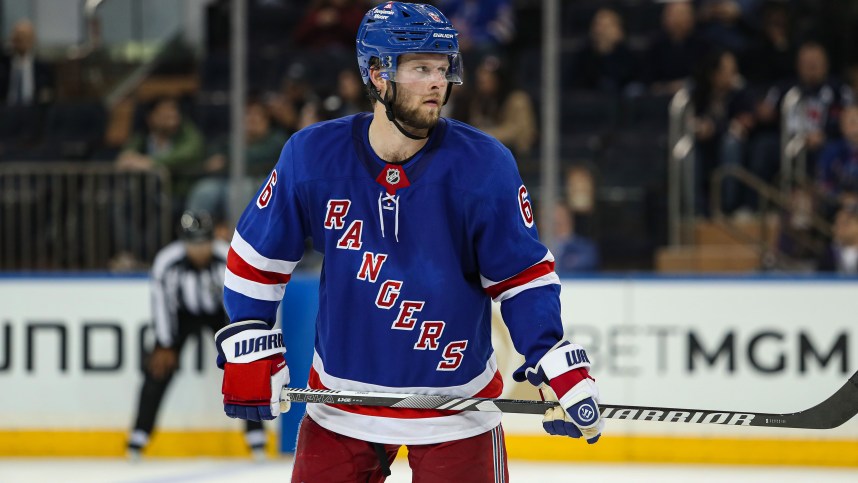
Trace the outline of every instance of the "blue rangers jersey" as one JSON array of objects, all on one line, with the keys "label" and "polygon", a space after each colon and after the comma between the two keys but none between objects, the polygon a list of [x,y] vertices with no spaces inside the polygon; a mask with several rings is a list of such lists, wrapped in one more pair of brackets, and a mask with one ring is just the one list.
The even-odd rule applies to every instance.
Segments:
[{"label": "blue rangers jersey", "polygon": [[[496,140],[463,123],[441,118],[423,149],[403,164],[386,163],[369,147],[368,130],[373,115],[365,113],[313,125],[293,135],[284,147],[277,165],[238,223],[228,257],[224,301],[231,321],[262,320],[273,326],[290,275],[303,254],[305,238],[310,237],[316,250],[325,255],[320,280],[315,349],[309,384],[311,388],[488,397],[500,396],[502,385],[491,343],[491,301],[499,301],[515,347],[527,360],[513,375],[519,381],[562,336],[558,281],[551,253],[538,240],[530,197],[519,175],[512,154]],[[308,414],[324,428],[355,438],[387,444],[428,444],[469,437],[491,430],[501,422],[499,413],[417,410],[308,404]]]}]

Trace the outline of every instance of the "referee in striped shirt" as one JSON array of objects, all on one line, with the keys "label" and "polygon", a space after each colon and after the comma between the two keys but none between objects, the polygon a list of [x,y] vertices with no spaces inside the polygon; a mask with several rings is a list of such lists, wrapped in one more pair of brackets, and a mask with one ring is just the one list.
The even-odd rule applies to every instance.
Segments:
[{"label": "referee in striped shirt", "polygon": [[[139,398],[136,421],[128,443],[128,456],[135,461],[149,440],[162,399],[177,367],[181,350],[187,338],[207,328],[214,333],[226,324],[226,317],[222,301],[225,269],[229,245],[213,238],[213,223],[209,214],[188,212],[181,215],[180,238],[161,249],[154,260],[150,277],[155,345],[144,364],[144,381]],[[260,422],[248,421],[245,436],[255,458],[264,458],[265,433]]]}]

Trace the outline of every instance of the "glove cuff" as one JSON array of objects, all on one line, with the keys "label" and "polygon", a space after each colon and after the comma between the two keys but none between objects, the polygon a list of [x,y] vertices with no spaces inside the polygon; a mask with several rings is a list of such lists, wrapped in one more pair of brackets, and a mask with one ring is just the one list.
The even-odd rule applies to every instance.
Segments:
[{"label": "glove cuff", "polygon": [[278,354],[282,354],[286,352],[283,342],[281,329],[270,329],[264,321],[246,321],[228,325],[217,332],[215,336],[216,345],[218,350],[218,361],[229,363],[248,363]]},{"label": "glove cuff", "polygon": [[[526,379],[533,385],[538,387],[545,383],[547,383],[558,376],[575,369],[582,369],[586,374],[586,369],[590,367],[590,361],[584,350],[581,346],[568,342],[570,341],[561,340],[544,355],[534,367],[526,368],[524,374]],[[571,385],[575,385],[576,381]]]},{"label": "glove cuff", "polygon": [[587,369],[591,366],[590,361],[583,347],[575,343],[566,343],[548,352],[540,361],[538,365],[544,372],[546,377],[550,380],[572,370],[583,368]]}]

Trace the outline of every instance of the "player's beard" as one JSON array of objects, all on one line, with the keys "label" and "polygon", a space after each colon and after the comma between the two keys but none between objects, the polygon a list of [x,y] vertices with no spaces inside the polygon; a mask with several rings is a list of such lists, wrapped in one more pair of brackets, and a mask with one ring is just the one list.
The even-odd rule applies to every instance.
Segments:
[{"label": "player's beard", "polygon": [[438,122],[440,115],[440,109],[429,112],[423,109],[422,102],[415,107],[410,107],[406,104],[417,96],[411,95],[403,96],[400,90],[397,94],[393,107],[393,112],[396,119],[403,125],[417,130],[430,129],[434,127]]}]

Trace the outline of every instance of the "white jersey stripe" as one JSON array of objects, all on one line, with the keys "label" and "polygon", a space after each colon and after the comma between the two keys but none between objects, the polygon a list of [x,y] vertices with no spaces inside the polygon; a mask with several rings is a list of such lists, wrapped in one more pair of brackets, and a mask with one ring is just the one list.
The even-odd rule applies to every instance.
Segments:
[{"label": "white jersey stripe", "polygon": [[560,284],[560,280],[555,271],[551,273],[535,279],[525,284],[515,287],[503,292],[493,299],[496,302],[502,302],[528,289],[553,284]]},{"label": "white jersey stripe", "polygon": [[465,398],[471,397],[487,386],[493,379],[497,370],[497,362],[494,352],[490,357],[483,372],[467,383],[458,386],[438,387],[395,387],[372,384],[332,376],[325,371],[324,365],[318,353],[314,351],[313,361],[312,365],[318,374],[322,384],[327,388],[331,389],[370,392],[407,393],[427,395],[444,395]]},{"label": "white jersey stripe", "polygon": [[225,272],[224,285],[227,288],[241,294],[254,299],[269,301],[281,301],[285,292],[285,284],[263,284],[242,278],[234,274],[227,268]]},{"label": "white jersey stripe", "polygon": [[[481,284],[484,289],[492,286],[502,282],[519,274],[517,273],[506,279],[498,281],[494,281],[480,274]],[[540,260],[532,265],[531,267],[547,261],[551,262],[555,261],[554,260],[553,254],[548,250],[545,256]]]},{"label": "white jersey stripe", "polygon": [[231,248],[248,264],[259,270],[287,274],[291,274],[299,261],[291,261],[267,258],[257,252],[248,242],[244,240],[236,229],[231,242]]},{"label": "white jersey stripe", "polygon": [[[447,416],[424,418],[402,418],[370,416],[341,410],[324,404],[307,404],[307,413],[319,424],[327,429],[350,437],[387,444],[431,444],[470,437],[487,432],[500,424],[502,413],[494,412],[473,412],[467,411]],[[393,387],[371,384],[335,377],[325,372],[324,366],[318,353],[314,353],[313,366],[324,386],[331,389],[377,392],[410,393],[433,395],[451,395],[460,398],[471,397],[487,386],[493,379],[497,371],[497,361],[493,353],[487,362],[485,370],[475,378],[460,386],[435,387]],[[455,399],[456,404],[463,399]],[[466,405],[474,401],[465,401]]]},{"label": "white jersey stripe", "polygon": [[447,416],[424,418],[396,418],[369,416],[340,410],[327,405],[311,403],[307,405],[307,414],[321,426],[331,431],[353,438],[385,444],[433,444],[475,436],[489,431],[500,424],[502,413],[476,412],[467,411]]}]

